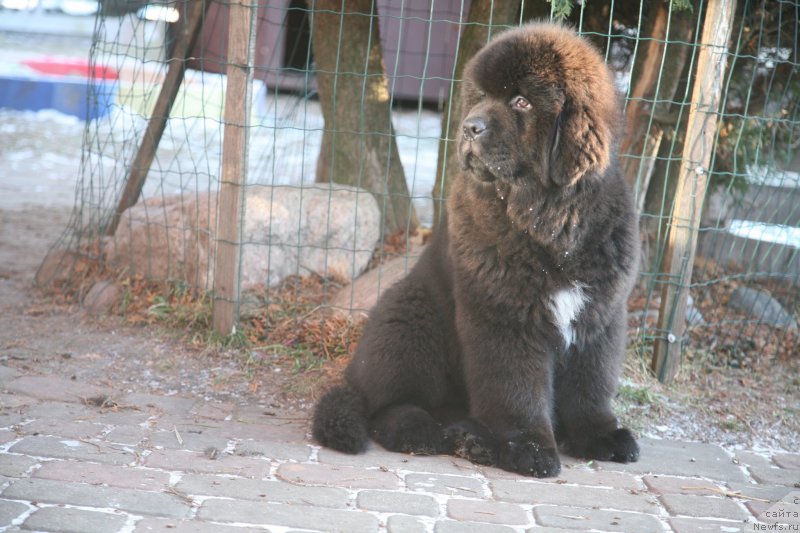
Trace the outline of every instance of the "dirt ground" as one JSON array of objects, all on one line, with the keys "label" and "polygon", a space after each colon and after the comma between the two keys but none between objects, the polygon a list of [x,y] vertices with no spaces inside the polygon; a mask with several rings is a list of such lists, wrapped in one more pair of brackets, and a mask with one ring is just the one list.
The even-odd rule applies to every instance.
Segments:
[{"label": "dirt ground", "polygon": [[[93,316],[76,305],[62,305],[33,286],[33,278],[38,266],[60,231],[68,223],[70,210],[66,208],[27,207],[13,210],[0,210],[0,362],[32,374],[54,374],[100,385],[121,385],[131,392],[149,392],[161,394],[187,394],[201,396],[210,401],[219,400],[253,402],[269,406],[274,409],[306,410],[305,396],[292,393],[291,372],[281,363],[266,365],[265,354],[192,345],[184,340],[179,332],[162,328],[131,326],[120,316]],[[254,388],[252,367],[255,360],[262,369],[259,378],[268,383]],[[268,365],[270,372],[262,371]]]}]

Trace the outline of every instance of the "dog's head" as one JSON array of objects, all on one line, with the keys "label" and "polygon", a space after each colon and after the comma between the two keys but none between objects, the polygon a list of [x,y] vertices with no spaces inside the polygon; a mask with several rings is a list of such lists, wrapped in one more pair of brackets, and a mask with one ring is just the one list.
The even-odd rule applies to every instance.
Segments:
[{"label": "dog's head", "polygon": [[481,50],[466,66],[462,92],[464,112],[459,139],[459,153],[463,168],[479,180],[486,181],[502,180],[514,183],[520,180],[538,180],[544,186],[569,186],[589,174],[602,174],[610,163],[618,114],[612,78],[599,53],[586,41],[570,30],[554,24],[534,23],[504,33]]}]

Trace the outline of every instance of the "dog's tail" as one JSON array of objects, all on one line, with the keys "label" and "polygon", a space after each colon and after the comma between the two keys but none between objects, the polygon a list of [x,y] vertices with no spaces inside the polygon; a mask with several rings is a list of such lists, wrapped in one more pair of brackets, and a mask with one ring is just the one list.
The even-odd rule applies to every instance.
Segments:
[{"label": "dog's tail", "polygon": [[317,404],[314,414],[312,429],[312,436],[322,445],[342,452],[354,454],[365,451],[369,438],[368,433],[367,399],[357,390],[346,384],[342,384],[335,387],[326,393]]}]

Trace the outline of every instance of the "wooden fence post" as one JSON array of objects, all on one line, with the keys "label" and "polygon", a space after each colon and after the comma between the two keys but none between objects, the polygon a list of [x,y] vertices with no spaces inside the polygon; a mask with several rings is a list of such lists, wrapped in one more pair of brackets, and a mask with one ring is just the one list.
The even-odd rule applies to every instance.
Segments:
[{"label": "wooden fence post", "polygon": [[701,38],[702,46],[699,51],[682,157],[682,167],[679,177],[671,215],[664,259],[660,268],[663,283],[658,328],[662,335],[655,340],[652,369],[661,382],[671,382],[679,368],[682,342],[686,327],[685,321],[687,296],[691,278],[700,218],[708,181],[709,167],[715,144],[719,108],[727,64],[728,45],[735,8],[735,0],[712,0],[706,3],[707,10]]},{"label": "wooden fence post", "polygon": [[239,293],[239,262],[241,251],[240,231],[243,208],[248,156],[248,135],[252,96],[252,88],[256,23],[256,6],[251,0],[231,0],[229,13],[227,59],[227,80],[224,113],[224,135],[222,159],[221,183],[218,197],[213,310],[212,322],[214,331],[224,336],[234,333],[238,315]]}]

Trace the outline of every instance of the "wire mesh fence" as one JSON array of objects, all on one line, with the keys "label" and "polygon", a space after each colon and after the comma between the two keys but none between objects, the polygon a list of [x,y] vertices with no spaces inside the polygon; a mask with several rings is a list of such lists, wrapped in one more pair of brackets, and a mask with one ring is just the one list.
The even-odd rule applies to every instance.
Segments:
[{"label": "wire mesh fence", "polygon": [[[169,1],[142,8],[134,3],[106,2],[97,19],[90,62],[94,65],[89,104],[97,107],[97,118],[87,122],[73,220],[55,249],[74,262],[88,257],[130,275],[171,282],[216,296],[215,306],[230,305],[233,324],[241,323],[254,310],[280,303],[282,314],[300,321],[319,309],[366,310],[378,294],[408,269],[439,220],[449,177],[459,168],[452,145],[458,123],[458,90],[462,65],[480,45],[506,27],[550,17],[564,20],[601,49],[614,73],[624,113],[619,164],[635,193],[644,243],[640,282],[631,300],[631,343],[648,360],[662,346],[687,353],[715,352],[732,365],[747,365],[750,358],[785,358],[798,352],[797,318],[800,313],[800,125],[799,3],[786,1],[656,2],[618,3],[599,0],[542,2],[337,0],[233,1]],[[728,30],[716,46],[706,26],[717,7],[728,9]],[[682,231],[686,248],[679,257],[670,243]],[[710,90],[697,91],[705,68]],[[703,152],[697,161],[688,156],[694,148]],[[715,90],[719,100],[702,100]],[[683,200],[693,209],[680,212]],[[265,331],[275,324],[259,321]]]}]

